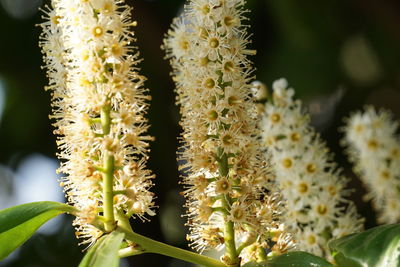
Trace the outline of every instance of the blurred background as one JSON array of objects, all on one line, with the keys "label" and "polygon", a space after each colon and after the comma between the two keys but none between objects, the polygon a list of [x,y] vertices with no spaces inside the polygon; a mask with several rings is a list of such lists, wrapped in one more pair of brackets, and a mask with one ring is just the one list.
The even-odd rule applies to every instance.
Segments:
[{"label": "blurred background", "polygon": [[[252,59],[257,69],[257,78],[270,86],[275,79],[285,77],[312,114],[312,122],[333,151],[339,164],[352,180],[349,186],[354,188],[353,198],[361,214],[366,217],[366,228],[374,227],[376,219],[370,204],[362,201],[364,190],[358,179],[354,176],[339,144],[342,134],[337,130],[343,123],[343,117],[367,104],[390,109],[398,120],[400,113],[400,1],[352,0],[319,1],[313,0],[249,0],[248,5],[253,43],[251,47],[259,52]],[[62,190],[58,185],[55,137],[48,116],[50,112],[50,95],[42,89],[47,83],[38,44],[39,28],[34,26],[42,21],[38,8],[48,2],[43,0],[0,0],[0,209],[27,202],[43,200],[64,201]],[[133,18],[139,22],[135,30],[143,60],[141,73],[148,78],[146,86],[151,89],[150,132],[157,139],[153,143],[149,167],[157,176],[153,190],[157,196],[158,214],[149,223],[133,222],[135,231],[155,239],[186,248],[183,205],[184,199],[178,194],[180,190],[176,159],[179,114],[174,104],[173,84],[169,76],[170,68],[160,48],[162,39],[172,20],[182,10],[183,0],[126,0],[134,9]],[[38,233],[4,261],[0,262],[0,266],[15,267],[77,266],[83,254],[74,235],[70,216],[61,216],[42,227]],[[123,261],[120,266],[192,266],[183,262],[157,255],[141,255]]]}]

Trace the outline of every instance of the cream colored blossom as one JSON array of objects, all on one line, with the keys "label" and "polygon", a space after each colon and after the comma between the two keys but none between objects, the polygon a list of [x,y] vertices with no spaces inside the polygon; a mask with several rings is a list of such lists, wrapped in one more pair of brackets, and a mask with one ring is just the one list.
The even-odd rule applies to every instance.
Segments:
[{"label": "cream colored blossom", "polygon": [[52,8],[46,8],[45,12],[47,21],[42,24],[43,31],[40,43],[43,51],[53,99],[52,103],[55,132],[58,136],[59,157],[62,161],[59,171],[66,174],[61,183],[64,187],[68,201],[80,210],[80,214],[74,222],[77,230],[77,236],[85,239],[82,243],[92,244],[103,232],[92,225],[95,218],[103,214],[103,173],[105,168],[111,169],[114,179],[113,190],[121,193],[114,196],[113,201],[114,209],[123,209],[126,214],[143,218],[146,214],[153,215],[153,194],[147,190],[152,186],[153,175],[146,168],[148,141],[153,139],[146,135],[147,123],[145,116],[149,97],[143,87],[144,78],[137,73],[138,57],[132,46],[134,39],[131,31],[132,21],[130,17],[131,9],[121,0],[52,0]]},{"label": "cream colored blossom", "polygon": [[348,148],[349,159],[355,164],[354,169],[366,186],[368,190],[365,200],[372,200],[373,206],[378,212],[378,223],[395,223],[400,221],[400,213],[398,209],[400,205],[400,140],[396,134],[398,129],[398,122],[393,121],[391,114],[386,111],[377,111],[372,107],[367,107],[364,112],[358,112],[351,115],[346,121],[345,131],[346,135],[344,143]]},{"label": "cream colored blossom", "polygon": [[[281,79],[274,82],[272,98],[265,105],[262,124],[264,145],[271,149],[276,175],[276,179],[280,186],[285,203],[286,216],[284,221],[289,230],[295,233],[295,241],[300,249],[329,258],[330,253],[327,245],[328,241],[361,230],[363,221],[357,214],[353,203],[345,198],[350,192],[346,189],[347,179],[342,176],[340,170],[333,161],[328,149],[319,136],[309,124],[309,117],[302,109],[301,101],[293,99],[294,90],[289,88],[286,79]],[[258,88],[262,88],[259,84],[255,84]]]},{"label": "cream colored blossom", "polygon": [[[272,249],[261,245],[271,238],[270,233],[279,227],[280,201],[273,193],[272,174],[259,142],[258,118],[251,94],[250,82],[253,78],[253,69],[246,55],[256,53],[246,48],[249,42],[246,25],[243,25],[245,0],[194,0],[188,2],[184,14],[174,22],[165,41],[165,48],[174,70],[173,78],[176,83],[177,99],[182,117],[181,124],[183,131],[179,159],[185,189],[184,194],[187,198],[189,237],[193,247],[201,251],[212,248],[223,248],[230,238],[229,227],[233,227],[237,248],[259,243],[258,248],[266,253]],[[251,253],[242,252],[248,256],[242,258],[244,262],[254,259]],[[213,209],[211,215],[205,205]],[[223,261],[230,264],[225,254]],[[270,210],[265,211],[266,204]],[[277,247],[285,247],[281,244]]]}]

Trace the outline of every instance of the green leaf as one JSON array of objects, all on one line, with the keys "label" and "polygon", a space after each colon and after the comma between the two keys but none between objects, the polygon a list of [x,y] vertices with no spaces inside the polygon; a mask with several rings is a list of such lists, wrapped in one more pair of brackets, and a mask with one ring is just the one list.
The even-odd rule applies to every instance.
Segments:
[{"label": "green leaf", "polygon": [[338,266],[349,267],[373,267],[400,266],[400,224],[390,225],[379,226],[360,233],[350,235],[330,242],[329,245],[335,260]]},{"label": "green leaf", "polygon": [[113,232],[100,238],[88,251],[81,262],[79,267],[119,267],[119,259],[118,252],[121,246],[124,236],[122,232]]},{"label": "green leaf", "polygon": [[262,267],[267,266],[266,263],[267,262],[249,262],[245,264],[241,267]]},{"label": "green leaf", "polygon": [[68,205],[56,202],[45,201],[41,202],[34,202],[8,208],[0,211],[0,261],[6,257],[13,251],[24,243],[28,238],[32,236],[35,231],[46,222],[51,219],[62,213],[68,212],[72,212],[76,209]]},{"label": "green leaf", "polygon": [[276,256],[269,260],[264,262],[251,262],[247,263],[242,267],[333,267],[333,265],[324,259],[311,254],[306,252],[298,251],[289,252],[278,256]]}]

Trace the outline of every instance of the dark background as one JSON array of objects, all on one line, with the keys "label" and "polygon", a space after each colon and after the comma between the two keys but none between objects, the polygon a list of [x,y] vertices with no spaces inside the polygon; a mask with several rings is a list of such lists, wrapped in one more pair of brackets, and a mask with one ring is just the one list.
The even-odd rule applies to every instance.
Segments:
[{"label": "dark background", "polygon": [[[367,104],[391,109],[397,119],[400,114],[400,1],[368,0],[297,1],[293,0],[249,0],[248,4],[253,46],[259,53],[251,59],[255,62],[257,78],[269,85],[276,79],[286,77],[312,114],[313,123],[336,155],[336,160],[352,180],[349,186],[354,188],[353,198],[361,214],[367,218],[366,228],[375,226],[375,217],[370,204],[362,201],[364,190],[358,179],[353,175],[339,142],[342,137],[338,129],[343,123],[343,117]],[[37,7],[48,1],[34,0],[0,0],[0,208],[37,200],[50,200],[63,201],[61,188],[57,185],[56,169],[58,164],[55,158],[56,148],[52,127],[48,118],[50,111],[50,95],[42,89],[46,84],[45,71],[41,69],[41,54],[37,44],[40,29],[34,25],[43,21]],[[164,34],[167,30],[172,19],[182,8],[183,0],[137,0],[126,2],[134,8],[133,18],[139,22],[135,30],[143,60],[141,73],[148,78],[146,86],[151,89],[152,98],[149,119],[151,125],[150,134],[157,138],[151,145],[152,149],[149,167],[157,176],[153,190],[157,196],[158,214],[149,223],[133,222],[134,228],[138,233],[178,246],[186,248],[184,218],[181,219],[183,199],[179,194],[177,166],[175,159],[177,144],[179,114],[174,104],[173,84],[169,76],[170,68],[160,48]],[[74,236],[70,218],[65,216],[54,223],[47,225],[21,248],[0,264],[0,266],[69,266],[77,266],[83,254]],[[191,266],[185,263],[157,255],[140,255],[123,262],[124,266]]]}]

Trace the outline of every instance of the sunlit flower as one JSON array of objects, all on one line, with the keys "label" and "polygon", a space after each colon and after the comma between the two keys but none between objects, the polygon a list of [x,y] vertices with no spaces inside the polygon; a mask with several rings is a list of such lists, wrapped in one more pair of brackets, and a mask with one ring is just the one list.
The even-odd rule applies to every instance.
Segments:
[{"label": "sunlit flower", "polygon": [[92,244],[104,232],[93,225],[94,220],[104,212],[104,177],[108,171],[113,177],[111,196],[114,209],[123,209],[126,214],[143,218],[146,214],[153,215],[153,194],[147,190],[152,186],[151,178],[154,176],[146,168],[148,141],[153,139],[145,134],[148,127],[144,117],[148,105],[146,101],[150,98],[146,94],[147,90],[142,87],[144,78],[137,73],[137,65],[139,61],[131,45],[134,40],[131,30],[132,22],[130,16],[131,9],[121,0],[52,0],[52,8],[47,7],[45,11],[47,21],[41,24],[43,31],[40,42],[43,52],[50,84],[48,88],[52,90],[54,124],[58,138],[57,144],[61,150],[58,155],[62,162],[59,171],[66,174],[61,183],[64,187],[68,201],[80,210],[74,224],[77,230],[77,236],[85,239],[82,243]]},{"label": "sunlit flower", "polygon": [[[226,264],[233,264],[235,259],[229,259],[229,250],[235,250],[242,245],[241,250],[247,246],[258,244],[258,249],[267,252],[262,244],[271,239],[271,232],[280,227],[279,219],[280,213],[280,199],[271,192],[275,190],[272,183],[273,177],[260,143],[257,111],[251,95],[250,82],[253,78],[253,69],[246,55],[256,53],[246,48],[248,43],[247,26],[242,25],[245,1],[241,0],[226,1],[222,0],[194,0],[189,2],[182,17],[175,20],[163,45],[174,69],[173,78],[176,83],[177,99],[182,116],[181,125],[183,129],[182,144],[179,155],[187,202],[190,232],[189,238],[193,247],[201,251],[211,248],[221,248],[225,246],[227,252],[222,259]],[[256,259],[243,250],[243,262]],[[281,243],[276,248],[288,248]],[[232,249],[232,243],[238,246]]]}]

